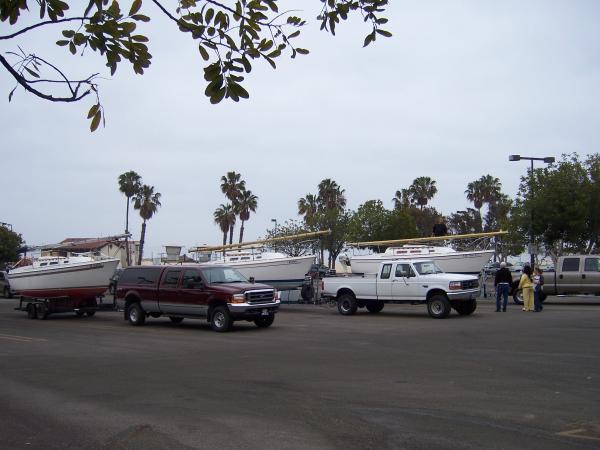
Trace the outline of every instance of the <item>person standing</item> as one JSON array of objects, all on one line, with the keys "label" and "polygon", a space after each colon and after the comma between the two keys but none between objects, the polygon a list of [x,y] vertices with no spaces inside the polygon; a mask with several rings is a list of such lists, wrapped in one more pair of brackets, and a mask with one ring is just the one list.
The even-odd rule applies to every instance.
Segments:
[{"label": "person standing", "polygon": [[[507,306],[509,289],[512,282],[512,275],[510,271],[507,267],[506,262],[500,262],[500,269],[496,272],[494,281],[494,285],[496,289],[496,313],[501,311],[506,312],[506,308]],[[501,307],[501,299],[503,299],[502,308]]]},{"label": "person standing", "polygon": [[532,276],[532,271],[531,266],[527,265],[523,267],[523,273],[519,282],[518,289],[522,289],[523,297],[523,311],[534,311],[533,287],[534,287]]},{"label": "person standing", "polygon": [[542,272],[540,268],[536,266],[534,269],[533,278],[533,282],[534,286],[533,290],[534,298],[534,312],[541,312],[543,308],[541,300],[542,291],[543,283],[544,285],[544,280]]},{"label": "person standing", "polygon": [[433,226],[433,228],[432,233],[434,237],[442,236],[446,236],[448,234],[448,230],[443,218],[441,216],[437,218],[436,222]]}]

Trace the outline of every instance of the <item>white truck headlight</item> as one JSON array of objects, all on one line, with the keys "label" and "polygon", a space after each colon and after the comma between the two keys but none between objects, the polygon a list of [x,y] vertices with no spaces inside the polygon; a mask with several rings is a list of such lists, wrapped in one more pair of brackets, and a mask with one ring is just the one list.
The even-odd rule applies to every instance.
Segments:
[{"label": "white truck headlight", "polygon": [[449,290],[460,290],[462,289],[462,285],[461,281],[451,281],[449,284]]}]

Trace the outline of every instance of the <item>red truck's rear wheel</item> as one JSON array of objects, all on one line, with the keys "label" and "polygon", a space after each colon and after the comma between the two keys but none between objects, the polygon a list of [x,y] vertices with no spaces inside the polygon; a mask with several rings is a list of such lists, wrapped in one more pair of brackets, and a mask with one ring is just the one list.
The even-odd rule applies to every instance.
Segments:
[{"label": "red truck's rear wheel", "polygon": [[127,315],[129,323],[136,326],[143,325],[146,317],[144,312],[139,303],[133,303],[129,305]]}]

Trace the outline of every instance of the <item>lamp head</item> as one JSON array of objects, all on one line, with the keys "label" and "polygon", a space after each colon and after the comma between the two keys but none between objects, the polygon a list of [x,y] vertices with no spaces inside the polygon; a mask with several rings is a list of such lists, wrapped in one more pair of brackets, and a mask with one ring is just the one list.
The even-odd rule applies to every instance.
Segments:
[{"label": "lamp head", "polygon": [[509,161],[518,161],[522,158],[521,157],[520,155],[509,155]]},{"label": "lamp head", "polygon": [[543,159],[544,163],[551,164],[549,163],[554,163],[555,161],[555,157],[544,157]]}]

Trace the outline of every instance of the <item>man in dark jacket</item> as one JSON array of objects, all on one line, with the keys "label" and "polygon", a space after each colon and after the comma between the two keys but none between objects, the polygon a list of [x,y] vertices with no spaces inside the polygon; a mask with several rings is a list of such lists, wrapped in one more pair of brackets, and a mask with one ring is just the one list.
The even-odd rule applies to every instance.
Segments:
[{"label": "man in dark jacket", "polygon": [[499,312],[501,307],[501,296],[503,297],[502,310],[505,313],[507,305],[509,289],[512,282],[512,275],[505,262],[500,262],[500,269],[496,273],[494,283],[496,290],[496,312]]}]

